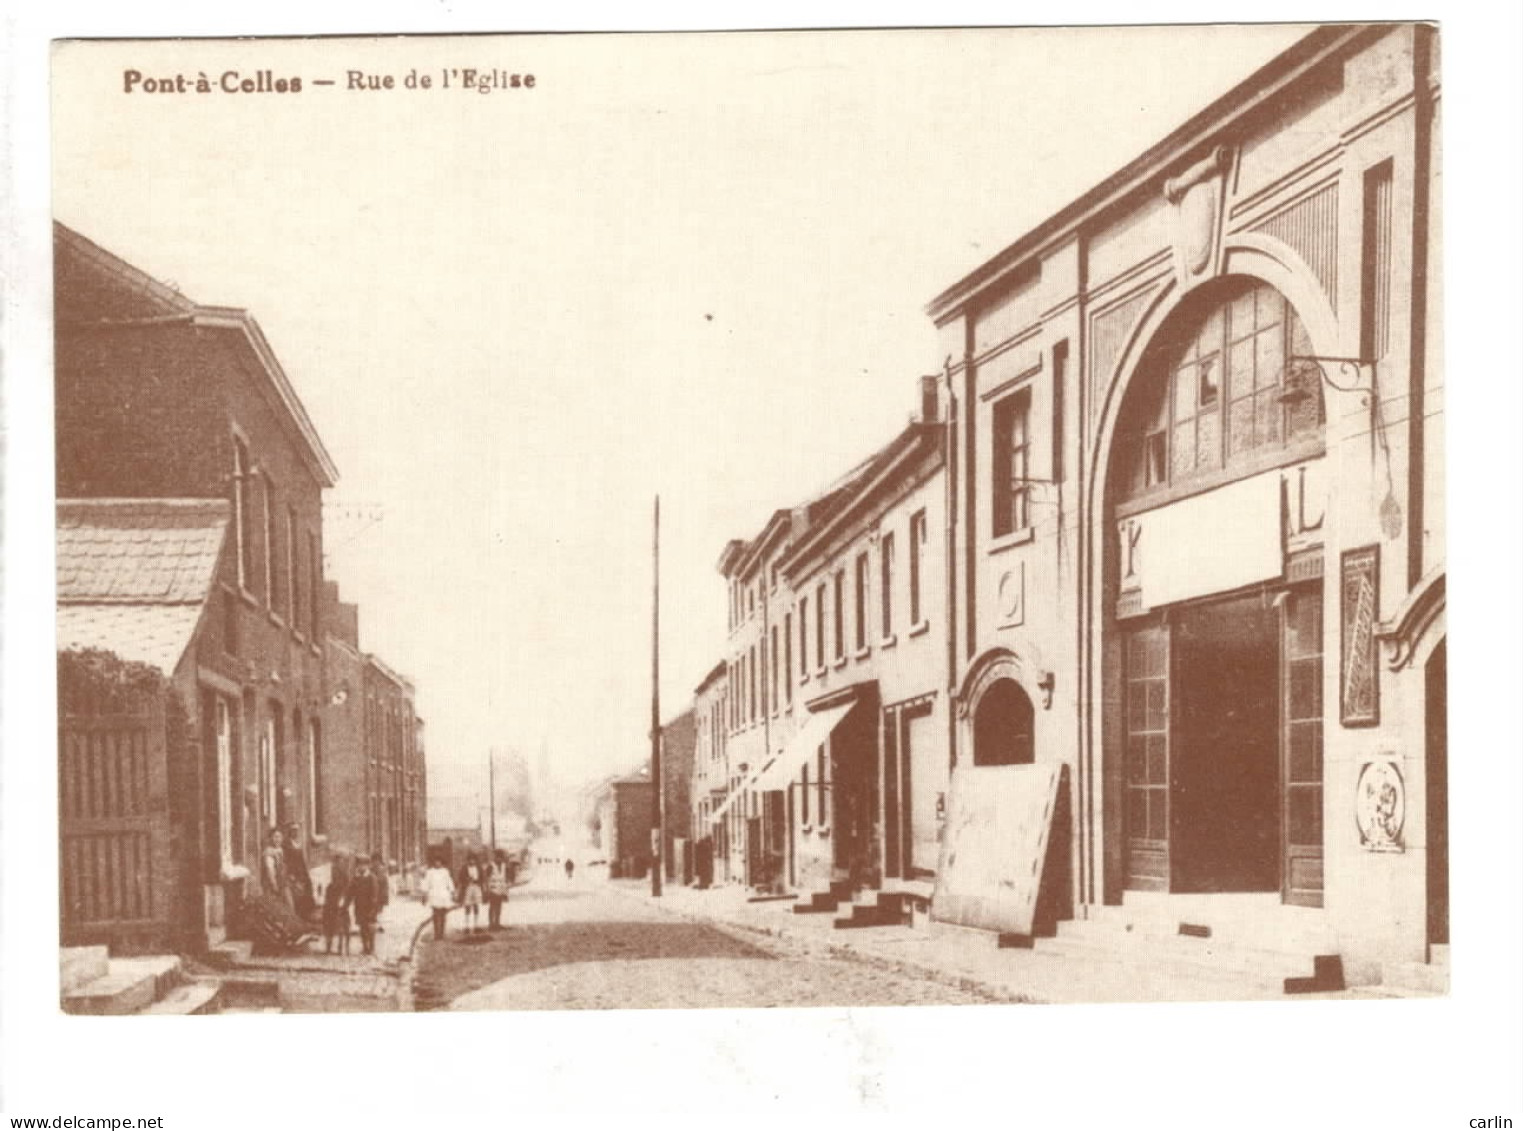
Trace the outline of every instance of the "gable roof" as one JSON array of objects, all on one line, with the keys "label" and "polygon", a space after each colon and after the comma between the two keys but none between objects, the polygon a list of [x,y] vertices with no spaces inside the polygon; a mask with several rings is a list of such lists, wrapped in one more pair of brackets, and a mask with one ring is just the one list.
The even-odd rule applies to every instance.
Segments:
[{"label": "gable roof", "polygon": [[230,506],[226,500],[184,499],[58,500],[56,525],[57,645],[60,651],[95,649],[113,652],[123,659],[148,663],[167,675],[172,674],[192,639],[211,591],[230,518]]},{"label": "gable roof", "polygon": [[241,308],[200,304],[55,220],[54,225],[54,270],[55,328],[60,331],[79,332],[117,327],[177,323],[232,332],[253,357],[264,379],[258,387],[295,435],[297,449],[325,488],[335,485],[339,474],[311,419],[257,321]]}]

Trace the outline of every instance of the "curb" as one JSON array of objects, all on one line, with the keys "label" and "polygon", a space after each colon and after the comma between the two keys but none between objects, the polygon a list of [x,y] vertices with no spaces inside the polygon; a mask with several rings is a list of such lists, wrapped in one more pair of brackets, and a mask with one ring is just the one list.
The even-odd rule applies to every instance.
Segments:
[{"label": "curb", "polygon": [[994,999],[990,1004],[1049,1004],[1042,999],[967,975],[954,973],[932,963],[886,957],[853,946],[849,943],[818,940],[787,928],[758,925],[662,904],[640,894],[614,889],[620,894],[666,911],[681,918],[728,931],[773,938],[802,945],[807,949],[823,949],[827,955],[879,970],[926,979],[948,987]]}]

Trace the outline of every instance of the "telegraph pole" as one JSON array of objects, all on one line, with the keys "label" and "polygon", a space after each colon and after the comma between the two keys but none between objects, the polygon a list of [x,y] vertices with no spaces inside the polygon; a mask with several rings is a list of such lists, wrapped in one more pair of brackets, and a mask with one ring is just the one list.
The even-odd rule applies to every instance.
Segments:
[{"label": "telegraph pole", "polygon": [[662,896],[662,875],[664,867],[664,792],[662,779],[659,695],[659,494],[654,503],[653,528],[653,569],[651,738],[651,763],[650,776],[654,793],[652,841],[654,850],[651,883],[652,897]]},{"label": "telegraph pole", "polygon": [[495,810],[496,797],[495,792],[495,748],[489,748],[489,811],[490,845],[494,859],[497,846],[496,833]]}]

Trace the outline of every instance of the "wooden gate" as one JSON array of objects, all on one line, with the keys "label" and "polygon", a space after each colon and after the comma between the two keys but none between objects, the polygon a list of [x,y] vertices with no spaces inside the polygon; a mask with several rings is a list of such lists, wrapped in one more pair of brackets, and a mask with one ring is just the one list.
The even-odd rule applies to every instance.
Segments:
[{"label": "wooden gate", "polygon": [[171,911],[167,893],[168,809],[164,711],[159,702],[138,713],[93,716],[63,715],[59,727],[60,890],[64,943],[120,941],[128,936],[156,933],[166,928]]}]

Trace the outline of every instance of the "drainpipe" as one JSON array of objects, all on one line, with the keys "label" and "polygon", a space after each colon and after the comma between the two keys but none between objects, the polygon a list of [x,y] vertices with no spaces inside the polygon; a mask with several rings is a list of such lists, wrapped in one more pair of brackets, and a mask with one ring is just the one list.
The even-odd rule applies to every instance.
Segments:
[{"label": "drainpipe", "polygon": [[1415,25],[1413,46],[1414,114],[1413,216],[1410,288],[1408,476],[1407,590],[1414,589],[1423,576],[1425,527],[1424,500],[1424,434],[1427,300],[1430,220],[1430,178],[1434,105],[1429,78],[1433,46],[1431,28]]},{"label": "drainpipe", "polygon": [[958,493],[957,487],[958,467],[956,438],[958,416],[951,358],[950,354],[945,358],[942,376],[946,392],[946,406],[943,433],[945,481],[944,514],[945,539],[944,568],[946,592],[946,643],[947,653],[946,688],[949,772],[957,764],[957,726],[955,704],[957,686],[956,639],[957,612],[956,587],[956,541]]}]

